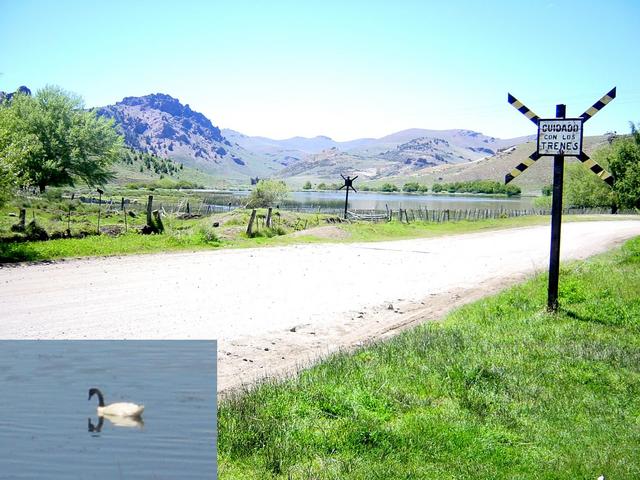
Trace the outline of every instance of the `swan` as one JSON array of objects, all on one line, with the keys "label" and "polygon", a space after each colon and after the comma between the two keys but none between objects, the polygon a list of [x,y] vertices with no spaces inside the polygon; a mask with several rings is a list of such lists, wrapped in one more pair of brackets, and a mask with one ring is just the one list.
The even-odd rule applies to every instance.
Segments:
[{"label": "swan", "polygon": [[90,400],[94,394],[98,396],[99,401],[99,405],[97,408],[97,412],[98,416],[131,417],[139,417],[142,413],[144,409],[144,405],[138,405],[134,403],[124,402],[115,403],[105,406],[103,394],[98,388],[91,388],[89,391],[89,396],[88,400]]}]

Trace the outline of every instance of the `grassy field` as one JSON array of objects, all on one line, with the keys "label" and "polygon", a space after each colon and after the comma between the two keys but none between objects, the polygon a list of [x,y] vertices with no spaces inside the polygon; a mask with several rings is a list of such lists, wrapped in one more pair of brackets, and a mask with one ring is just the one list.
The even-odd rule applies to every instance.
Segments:
[{"label": "grassy field", "polygon": [[640,256],[640,238],[636,238],[614,252],[562,267],[559,314],[546,314],[546,280],[544,276],[453,312],[443,322],[427,324],[408,331],[387,342],[371,345],[350,354],[338,354],[286,381],[265,383],[252,390],[222,400],[219,409],[219,478],[266,479],[424,479],[511,478],[530,479],[595,479],[602,474],[611,479],[640,479]]},{"label": "grassy field", "polygon": [[[146,194],[127,191],[129,198],[138,203],[127,206],[128,211],[137,212],[133,217],[121,211],[119,204],[109,208],[106,204],[101,207],[101,234],[97,236],[98,206],[60,197],[61,192],[52,192],[45,197],[19,199],[0,210],[0,263],[53,260],[65,258],[221,248],[236,248],[262,246],[278,246],[302,243],[374,241],[429,237],[486,230],[549,224],[549,217],[536,216],[439,223],[415,222],[408,224],[396,221],[376,223],[365,222],[351,223],[331,223],[334,232],[320,232],[312,227],[329,225],[327,221],[337,222],[339,218],[329,215],[274,211],[273,228],[265,228],[266,209],[259,210],[255,234],[250,239],[245,233],[251,210],[241,208],[213,215],[194,218],[180,218],[175,215],[163,215],[164,233],[159,235],[142,235],[138,233],[147,220],[143,211]],[[32,221],[47,232],[51,239],[46,241],[30,240],[25,233],[12,231],[12,226],[18,222],[17,214],[19,206],[27,209],[27,223]],[[185,193],[172,191],[155,191],[154,205],[164,202],[177,203],[177,198],[183,198]],[[597,217],[579,216],[565,216],[564,221],[592,220]],[[192,205],[198,205],[201,199],[193,197]]]}]

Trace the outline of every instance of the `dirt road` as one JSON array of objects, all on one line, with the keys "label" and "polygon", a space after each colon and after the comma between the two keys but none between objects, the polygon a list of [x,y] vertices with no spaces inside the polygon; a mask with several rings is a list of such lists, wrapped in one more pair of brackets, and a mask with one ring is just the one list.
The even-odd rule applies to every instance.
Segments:
[{"label": "dirt road", "polygon": [[[74,260],[56,263],[0,268],[0,339],[219,339],[219,391],[263,375],[279,373],[299,366],[330,351],[387,335],[424,319],[437,318],[451,308],[499,290],[547,268],[549,251],[549,227],[533,227],[427,239],[374,243],[309,245],[272,248],[211,251]],[[568,223],[563,225],[562,259],[586,258],[640,234],[640,220]]]}]

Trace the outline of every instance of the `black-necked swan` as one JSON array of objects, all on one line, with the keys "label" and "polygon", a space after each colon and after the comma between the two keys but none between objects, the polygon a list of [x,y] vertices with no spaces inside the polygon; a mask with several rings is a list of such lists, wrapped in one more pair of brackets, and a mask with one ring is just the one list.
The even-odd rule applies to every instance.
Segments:
[{"label": "black-necked swan", "polygon": [[99,401],[99,405],[97,408],[97,412],[98,416],[110,416],[133,417],[139,417],[142,413],[144,409],[144,405],[138,405],[134,403],[124,402],[115,403],[105,406],[103,394],[98,388],[91,388],[89,391],[89,401],[95,393],[98,397]]}]

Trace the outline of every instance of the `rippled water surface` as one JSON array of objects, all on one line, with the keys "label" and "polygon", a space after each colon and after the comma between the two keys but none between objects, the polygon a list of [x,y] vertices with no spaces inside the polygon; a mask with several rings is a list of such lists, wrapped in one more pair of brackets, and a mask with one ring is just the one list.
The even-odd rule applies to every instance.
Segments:
[{"label": "rippled water surface", "polygon": [[[216,478],[216,345],[214,341],[0,341],[0,479],[198,479]],[[88,400],[88,389],[97,386],[104,394],[106,404],[125,401],[146,405],[140,422],[133,419],[104,418],[101,425],[96,413],[97,397]]]}]

